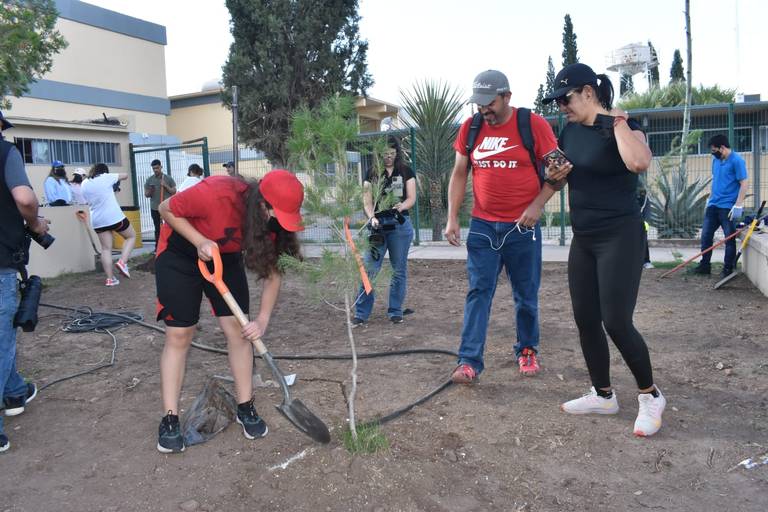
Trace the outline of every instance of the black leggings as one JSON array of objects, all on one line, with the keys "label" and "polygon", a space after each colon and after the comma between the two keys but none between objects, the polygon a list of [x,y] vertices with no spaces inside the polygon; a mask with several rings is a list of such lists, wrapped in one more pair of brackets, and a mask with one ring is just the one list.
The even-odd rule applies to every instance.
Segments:
[{"label": "black leggings", "polygon": [[151,217],[153,222],[156,247],[159,242],[160,233],[160,229],[162,221],[161,215],[158,210],[151,210]]},{"label": "black leggings", "polygon": [[624,223],[621,228],[590,235],[575,234],[571,244],[568,265],[569,286],[575,321],[578,327],[581,346],[593,386],[597,389],[610,387],[610,359],[605,330],[619,350],[635,378],[640,390],[653,386],[652,368],[647,347],[642,337],[634,327],[632,319],[637,299],[643,264],[643,230],[636,224],[642,222],[639,218]]}]

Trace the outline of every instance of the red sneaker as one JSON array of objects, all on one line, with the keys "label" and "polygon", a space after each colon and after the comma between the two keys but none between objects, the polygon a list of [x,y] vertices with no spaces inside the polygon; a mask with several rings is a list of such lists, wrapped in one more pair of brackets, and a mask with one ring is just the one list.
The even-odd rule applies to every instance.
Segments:
[{"label": "red sneaker", "polygon": [[461,384],[471,384],[477,380],[477,372],[471,365],[467,364],[461,364],[456,367],[451,376],[452,383]]},{"label": "red sneaker", "polygon": [[525,376],[534,376],[540,369],[536,353],[532,348],[524,348],[518,358],[520,373]]}]

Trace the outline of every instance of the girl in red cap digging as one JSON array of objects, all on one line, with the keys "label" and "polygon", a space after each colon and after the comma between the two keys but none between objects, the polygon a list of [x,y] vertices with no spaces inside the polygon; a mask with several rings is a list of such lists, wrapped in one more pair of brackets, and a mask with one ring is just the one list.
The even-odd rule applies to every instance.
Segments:
[{"label": "girl in red cap digging", "polygon": [[[282,253],[299,257],[300,249],[296,232],[303,230],[300,210],[304,195],[303,186],[293,174],[285,170],[272,170],[257,182],[247,182],[240,178],[228,176],[213,176],[161,203],[158,210],[166,223],[162,226],[156,261],[157,319],[166,323],[166,341],[161,357],[161,386],[164,416],[160,423],[157,449],[162,453],[182,452],[185,446],[178,415],[178,402],[184,375],[186,358],[199,318],[200,304],[204,293],[227,339],[230,368],[234,379],[237,408],[237,421],[242,427],[245,438],[254,439],[267,435],[267,426],[254,409],[252,382],[253,351],[250,341],[262,336],[266,330],[281,286],[281,274],[276,263]],[[255,318],[242,328],[214,286],[203,278],[198,269],[197,260],[210,261],[217,245],[223,262],[223,279],[244,312],[248,313],[249,295],[245,266],[264,281],[259,310]]]}]

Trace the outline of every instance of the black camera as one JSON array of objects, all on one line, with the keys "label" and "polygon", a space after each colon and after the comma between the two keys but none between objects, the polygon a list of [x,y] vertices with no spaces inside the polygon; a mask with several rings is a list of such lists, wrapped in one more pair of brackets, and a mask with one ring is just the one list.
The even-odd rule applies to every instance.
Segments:
[{"label": "black camera", "polygon": [[41,235],[33,231],[27,226],[25,226],[26,232],[29,237],[42,247],[47,250],[53,243],[55,241],[55,237],[47,233]]},{"label": "black camera", "polygon": [[30,332],[34,331],[38,321],[38,309],[42,291],[42,282],[39,276],[33,275],[22,281],[20,286],[21,298],[13,323],[14,327],[21,327],[24,332]]}]

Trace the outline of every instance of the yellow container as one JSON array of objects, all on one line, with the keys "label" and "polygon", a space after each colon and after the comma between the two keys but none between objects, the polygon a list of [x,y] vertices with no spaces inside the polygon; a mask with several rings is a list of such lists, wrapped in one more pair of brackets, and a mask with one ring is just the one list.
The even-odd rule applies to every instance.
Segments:
[{"label": "yellow container", "polygon": [[[122,207],[125,217],[128,219],[136,234],[136,239],[135,248],[140,248],[144,245],[142,244],[140,212],[139,207]],[[122,249],[123,241],[124,241],[123,237],[116,233],[113,233],[113,249]]]}]

